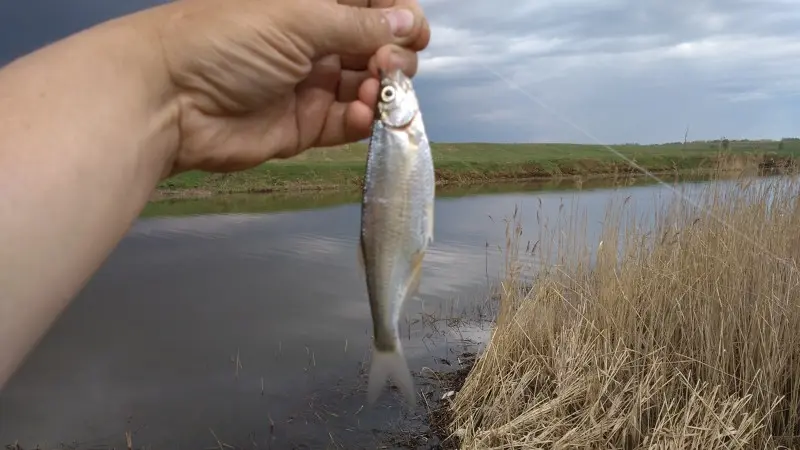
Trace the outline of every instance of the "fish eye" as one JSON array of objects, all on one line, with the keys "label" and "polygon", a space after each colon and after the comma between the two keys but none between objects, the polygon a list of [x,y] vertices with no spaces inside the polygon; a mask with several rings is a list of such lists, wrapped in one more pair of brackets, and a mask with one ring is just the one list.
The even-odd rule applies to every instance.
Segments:
[{"label": "fish eye", "polygon": [[384,102],[391,102],[395,97],[395,89],[391,86],[385,86],[381,92],[381,100]]}]

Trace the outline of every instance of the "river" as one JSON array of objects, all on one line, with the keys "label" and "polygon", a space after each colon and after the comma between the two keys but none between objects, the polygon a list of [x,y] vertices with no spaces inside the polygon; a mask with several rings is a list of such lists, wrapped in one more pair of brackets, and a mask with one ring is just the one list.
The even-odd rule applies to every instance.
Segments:
[{"label": "river", "polygon": [[[0,395],[0,446],[18,441],[22,448],[125,448],[126,432],[131,432],[134,447],[166,449],[245,448],[375,448],[402,435],[424,434],[423,406],[415,416],[402,418],[398,400],[387,390],[376,408],[365,405],[365,363],[369,350],[371,321],[363,280],[355,257],[360,215],[357,194],[320,194],[312,196],[241,195],[208,199],[167,201],[151,204]],[[478,320],[493,307],[488,297],[490,282],[502,269],[500,250],[505,240],[503,219],[519,208],[526,234],[536,233],[536,218],[578,208],[586,213],[589,234],[596,233],[609,200],[628,197],[645,216],[660,201],[675,195],[672,187],[641,180],[611,187],[607,181],[585,182],[578,189],[573,181],[518,185],[498,185],[443,191],[436,203],[435,241],[426,259],[419,299],[408,304],[403,343],[413,371],[456,364],[460,352],[471,351],[488,336],[489,325]],[[705,182],[694,181],[682,187],[694,190]],[[433,390],[418,379],[420,390]],[[453,318],[473,319],[454,323]]]}]

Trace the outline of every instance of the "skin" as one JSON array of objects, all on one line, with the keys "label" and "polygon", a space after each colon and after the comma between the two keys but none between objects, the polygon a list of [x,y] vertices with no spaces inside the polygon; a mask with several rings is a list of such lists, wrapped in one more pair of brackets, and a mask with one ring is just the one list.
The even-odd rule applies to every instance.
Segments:
[{"label": "skin", "polygon": [[[411,77],[417,70],[417,52],[427,47],[430,29],[416,0],[371,0],[326,0],[180,0],[98,25],[31,53],[0,69],[0,240],[0,390],[58,316],[112,251],[142,210],[159,181],[186,170],[225,172],[247,169],[272,158],[289,158],[311,147],[336,145],[363,139],[369,135],[378,93],[378,69],[400,68]],[[410,11],[407,26],[393,35],[391,24],[403,23],[386,15],[388,10]]]}]

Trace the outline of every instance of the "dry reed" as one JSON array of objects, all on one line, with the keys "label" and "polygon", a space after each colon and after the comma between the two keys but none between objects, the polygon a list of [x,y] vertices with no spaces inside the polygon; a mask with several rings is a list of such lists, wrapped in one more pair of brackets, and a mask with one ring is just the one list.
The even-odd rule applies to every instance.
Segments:
[{"label": "dry reed", "polygon": [[520,253],[520,220],[510,223],[506,275],[502,285],[500,313],[490,341],[452,403],[452,430],[459,436],[462,448],[500,449],[523,448],[660,448],[782,448],[800,445],[800,273],[797,262],[800,258],[800,181],[782,178],[710,186],[692,198],[698,209],[678,201],[665,205],[649,224],[636,217],[625,202],[612,206],[607,213],[600,243],[585,245],[581,221],[574,218],[548,231],[544,226],[535,252],[542,257],[533,276]]}]

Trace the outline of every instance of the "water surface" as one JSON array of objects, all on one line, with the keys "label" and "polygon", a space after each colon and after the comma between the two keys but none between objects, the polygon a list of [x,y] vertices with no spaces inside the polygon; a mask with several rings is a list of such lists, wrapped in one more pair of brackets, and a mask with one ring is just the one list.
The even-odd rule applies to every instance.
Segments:
[{"label": "water surface", "polygon": [[[364,362],[368,357],[371,323],[364,285],[355,254],[360,214],[357,193],[291,197],[247,195],[151,204],[0,395],[0,444],[19,442],[24,447],[55,448],[60,442],[78,448],[124,448],[126,431],[132,432],[134,445],[163,449],[215,447],[218,439],[230,445],[252,448],[373,448],[399,427],[399,401],[388,391],[374,410],[365,405]],[[486,331],[430,323],[433,318],[476,316],[492,305],[487,304],[488,281],[502,269],[500,252],[505,240],[503,219],[518,209],[525,227],[524,239],[534,237],[543,219],[575,210],[586,214],[589,234],[599,231],[605,209],[611,199],[626,198],[644,216],[675,193],[671,187],[639,181],[623,187],[584,183],[577,189],[574,183],[479,187],[441,193],[436,202],[435,242],[426,258],[419,299],[408,305],[404,345],[413,370],[444,367],[442,357],[452,364],[472,340],[485,339]],[[688,191],[699,189],[701,181],[682,185]]]}]

